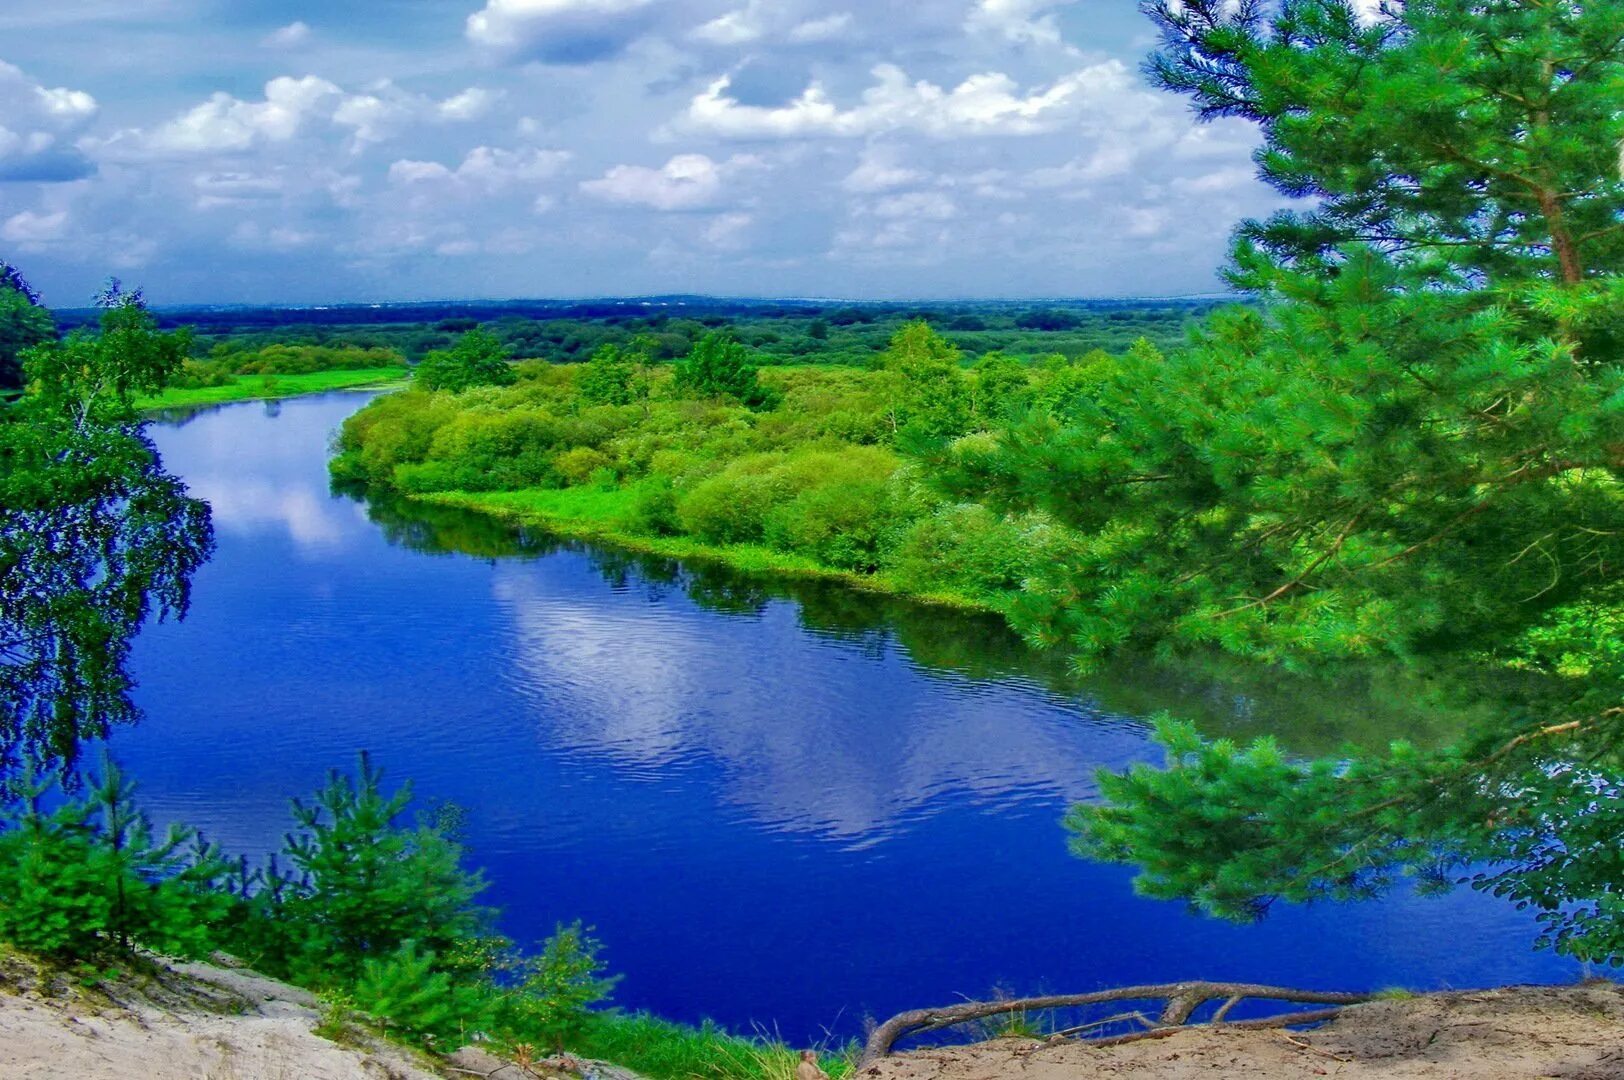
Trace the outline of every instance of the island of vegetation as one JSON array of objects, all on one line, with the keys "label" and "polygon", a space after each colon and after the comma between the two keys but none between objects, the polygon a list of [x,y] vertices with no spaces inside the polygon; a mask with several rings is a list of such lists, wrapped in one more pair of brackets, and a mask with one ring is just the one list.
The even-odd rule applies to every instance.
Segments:
[{"label": "island of vegetation", "polygon": [[[218,342],[206,351],[114,283],[90,324],[63,338],[14,269],[0,279],[0,376],[25,391],[0,417],[0,941],[91,981],[151,954],[191,959],[219,951],[321,993],[334,1028],[364,1023],[434,1051],[477,1037],[521,1061],[560,1047],[668,1078],[788,1076],[789,1049],[599,1008],[612,987],[589,928],[575,923],[524,949],[501,937],[447,820],[404,821],[409,789],[388,787],[367,759],[291,809],[293,828],[278,859],[250,865],[179,827],[157,836],[113,760],[83,766],[80,746],[137,717],[125,668],[131,637],[150,616],[185,615],[192,575],[213,550],[208,509],[164,470],[138,418],[163,392],[414,365],[411,389],[382,396],[346,423],[332,467],[335,481],[482,509],[658,550],[785,572],[824,574],[999,612],[1031,641],[1092,666],[1112,657],[1219,654],[1299,672],[1385,661],[1426,673],[1440,701],[1471,697],[1472,727],[1441,748],[1401,742],[1301,761],[1267,737],[1244,747],[1163,717],[1164,762],[1100,776],[1101,801],[1076,807],[1067,821],[1078,854],[1137,866],[1141,890],[1235,920],[1261,918],[1277,903],[1373,898],[1398,886],[1483,889],[1538,913],[1541,944],[1598,966],[1624,963],[1624,577],[1624,187],[1618,153],[1624,7],[1536,1],[1407,0],[1370,19],[1348,1],[1171,0],[1146,6],[1164,35],[1150,72],[1209,117],[1243,117],[1262,128],[1261,177],[1309,203],[1239,227],[1228,278],[1256,302],[1214,311],[1186,337],[1084,349],[972,348],[951,335],[988,332],[898,316],[861,353],[812,364],[729,326],[609,325],[587,349],[521,349],[502,325],[447,325],[421,354],[358,341]],[[831,340],[835,318],[808,320],[807,341]],[[834,1052],[822,1066],[838,1076],[856,1057]]]}]

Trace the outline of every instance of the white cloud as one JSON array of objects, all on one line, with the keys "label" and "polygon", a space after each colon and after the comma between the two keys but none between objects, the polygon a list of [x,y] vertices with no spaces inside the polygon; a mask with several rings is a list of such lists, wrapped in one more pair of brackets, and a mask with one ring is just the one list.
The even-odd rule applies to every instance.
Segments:
[{"label": "white cloud", "polygon": [[197,205],[201,208],[250,204],[280,197],[286,189],[285,179],[279,175],[265,175],[242,171],[220,171],[195,175],[192,179],[192,186],[197,196]]},{"label": "white cloud", "polygon": [[964,22],[966,31],[973,35],[990,33],[1010,41],[1052,45],[1061,43],[1061,35],[1052,9],[1069,5],[1076,0],[978,0]]},{"label": "white cloud", "polygon": [[502,95],[479,87],[471,87],[437,104],[437,111],[442,118],[459,122],[477,120],[486,115]]},{"label": "white cloud", "polygon": [[883,63],[872,70],[876,83],[863,93],[860,103],[844,110],[831,101],[819,83],[814,82],[789,104],[773,107],[747,105],[728,95],[730,79],[723,75],[692,99],[679,127],[723,138],[752,139],[867,136],[890,131],[913,130],[940,137],[979,135],[1023,135],[1054,131],[1089,111],[1122,109],[1125,97],[1148,94],[1120,61],[1110,60],[1086,67],[1024,93],[1010,76],[995,71],[971,75],[950,90],[925,80],[911,81],[900,67]]},{"label": "white cloud", "polygon": [[811,43],[829,41],[839,38],[848,30],[852,22],[852,16],[848,13],[836,13],[826,16],[807,20],[792,27],[787,36],[789,41],[797,43]]},{"label": "white cloud", "polygon": [[693,31],[691,36],[695,39],[713,45],[728,46],[746,43],[760,38],[765,32],[757,4],[753,3],[746,8],[726,13],[702,25]]},{"label": "white cloud", "polygon": [[263,100],[247,101],[222,92],[152,130],[127,129],[91,144],[98,154],[120,160],[148,160],[157,158],[240,153],[265,145],[286,143],[309,131],[330,124],[349,131],[351,152],[397,137],[420,121],[463,122],[481,117],[498,95],[479,88],[470,88],[442,101],[406,91],[384,79],[355,94],[347,92],[335,83],[316,76],[281,76],[266,82]]},{"label": "white cloud", "polygon": [[532,149],[513,151],[482,146],[472,150],[455,170],[437,162],[402,160],[394,162],[389,169],[389,180],[396,185],[438,184],[449,183],[467,185],[490,191],[521,184],[538,183],[556,176],[572,156],[564,151]]},{"label": "white cloud", "polygon": [[879,146],[870,146],[864,150],[858,164],[842,181],[842,186],[845,190],[857,193],[873,193],[886,191],[916,183],[926,178],[926,174],[902,165],[893,149]]},{"label": "white cloud", "polygon": [[26,210],[9,217],[0,228],[0,239],[24,246],[45,243],[60,239],[64,234],[68,221],[68,211],[59,211],[52,213],[40,213]]},{"label": "white cloud", "polygon": [[612,167],[600,178],[581,182],[580,189],[588,195],[609,202],[647,207],[662,211],[692,210],[714,207],[721,201],[729,174],[757,164],[754,158],[736,157],[720,164],[703,154],[683,154],[675,156],[659,168],[623,164]]},{"label": "white cloud", "polygon": [[48,88],[34,81],[19,68],[0,60],[0,181],[54,182],[81,179],[94,171],[94,167],[75,146],[75,137],[89,125],[98,112],[98,104],[89,93],[66,88]]},{"label": "white cloud", "polygon": [[488,0],[483,9],[468,16],[465,34],[471,42],[506,58],[562,64],[590,63],[619,54],[647,28],[652,0]]},{"label": "white cloud", "polygon": [[333,83],[312,75],[297,79],[285,76],[270,80],[265,86],[263,101],[244,101],[219,91],[205,101],[147,134],[137,130],[120,132],[102,146],[116,153],[127,151],[157,155],[215,153],[242,151],[264,142],[284,142],[294,137],[310,120],[331,115],[333,103],[342,99],[342,91]]},{"label": "white cloud", "polygon": [[268,34],[261,41],[262,46],[269,48],[293,48],[308,41],[312,33],[311,27],[303,21],[295,21]]},{"label": "white cloud", "polygon": [[689,37],[703,43],[721,47],[730,47],[771,39],[797,44],[805,44],[828,41],[842,36],[851,25],[852,17],[849,13],[811,14],[804,3],[786,2],[782,0],[748,0],[745,6],[725,13],[690,32]]},{"label": "white cloud", "polygon": [[950,197],[938,191],[910,192],[886,197],[877,201],[870,210],[876,217],[893,218],[917,221],[945,221],[958,215],[958,208]]},{"label": "white cloud", "polygon": [[724,250],[739,250],[746,246],[745,233],[753,222],[753,215],[742,212],[730,212],[717,215],[703,231],[702,237],[706,243],[713,247]]}]

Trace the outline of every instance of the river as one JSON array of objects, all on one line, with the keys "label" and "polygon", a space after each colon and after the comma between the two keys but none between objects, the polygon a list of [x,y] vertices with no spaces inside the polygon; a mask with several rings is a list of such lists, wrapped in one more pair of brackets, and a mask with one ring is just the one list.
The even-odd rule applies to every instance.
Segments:
[{"label": "river", "polygon": [[[1130,871],[1073,858],[1060,819],[1069,803],[1093,797],[1095,770],[1155,758],[1144,714],[1167,704],[1241,735],[1315,712],[1209,682],[1128,673],[1077,684],[1054,658],[1031,655],[994,622],[821,585],[781,585],[517,533],[470,515],[375,506],[329,494],[325,468],[329,435],[366,396],[339,394],[228,406],[151,427],[167,466],[213,506],[220,549],[198,575],[190,617],[144,630],[133,655],[145,721],[111,739],[157,820],[188,820],[232,851],[267,852],[288,826],[287,796],[308,792],[366,748],[394,780],[412,779],[421,806],[458,805],[472,861],[485,868],[504,931],[525,944],[578,917],[595,927],[621,983],[614,1002],[690,1022],[709,1017],[738,1030],[773,1030],[794,1041],[860,1033],[863,1017],[1001,992],[1022,994],[1203,977],[1329,988],[1439,988],[1572,979],[1578,966],[1532,948],[1533,922],[1500,901],[1464,890],[1433,900],[1403,892],[1377,903],[1278,908],[1258,925],[1225,924],[1133,895]],[[1317,750],[1373,723],[1369,710],[1340,703],[1340,713],[1297,741]]]}]

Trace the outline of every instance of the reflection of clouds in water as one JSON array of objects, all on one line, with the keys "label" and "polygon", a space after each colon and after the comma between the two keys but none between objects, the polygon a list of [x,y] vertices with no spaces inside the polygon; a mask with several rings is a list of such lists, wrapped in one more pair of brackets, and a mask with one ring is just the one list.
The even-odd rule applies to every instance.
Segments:
[{"label": "reflection of clouds in water", "polygon": [[727,798],[767,827],[839,836],[859,845],[876,841],[911,817],[967,801],[1013,801],[1034,795],[1071,800],[1092,796],[1094,768],[1138,757],[1145,741],[1137,728],[1103,724],[1030,688],[924,675],[895,654],[877,659],[868,648],[816,636],[797,625],[791,605],[775,604],[760,618],[730,617],[673,604],[639,606],[572,583],[553,583],[534,567],[500,567],[495,577],[496,599],[510,612],[516,639],[516,687],[537,706],[545,734],[563,745],[594,751],[641,772],[704,758],[721,763],[727,772]]},{"label": "reflection of clouds in water", "polygon": [[216,529],[247,536],[266,531],[284,531],[297,546],[304,549],[332,549],[355,534],[354,523],[361,509],[354,504],[346,505],[311,487],[294,487],[231,476],[194,473],[188,476],[188,485],[193,495],[204,499],[210,504]]},{"label": "reflection of clouds in water", "polygon": [[[185,475],[190,492],[210,503],[216,528],[225,533],[247,536],[282,533],[305,553],[335,550],[352,537],[366,534],[355,526],[366,521],[363,507],[332,498],[317,480],[325,475],[328,441],[340,422],[366,399],[351,395],[333,395],[301,401],[297,409],[274,411],[267,406],[235,405],[195,414],[175,423],[155,425],[151,430],[165,458],[188,463]],[[255,416],[248,410],[262,408],[264,416]]]}]

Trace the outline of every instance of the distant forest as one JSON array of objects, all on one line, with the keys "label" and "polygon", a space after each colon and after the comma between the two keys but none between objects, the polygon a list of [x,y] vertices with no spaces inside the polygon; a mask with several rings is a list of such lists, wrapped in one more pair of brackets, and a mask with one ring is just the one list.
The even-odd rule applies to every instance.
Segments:
[{"label": "distant forest", "polygon": [[[415,364],[431,351],[448,348],[461,334],[481,324],[496,334],[516,359],[585,361],[604,344],[625,345],[640,334],[651,340],[657,361],[685,357],[703,332],[727,325],[761,365],[816,363],[871,364],[903,323],[922,318],[958,346],[968,362],[995,351],[1017,356],[1062,355],[1074,359],[1097,349],[1120,353],[1142,338],[1163,349],[1183,343],[1190,326],[1227,301],[1212,298],[1020,302],[1002,301],[935,302],[926,304],[732,300],[688,297],[578,302],[532,301],[282,307],[175,307],[153,311],[163,327],[193,326],[201,355],[222,344],[233,350],[253,350],[276,344],[394,350]],[[64,332],[95,321],[95,309],[55,311]]]}]

